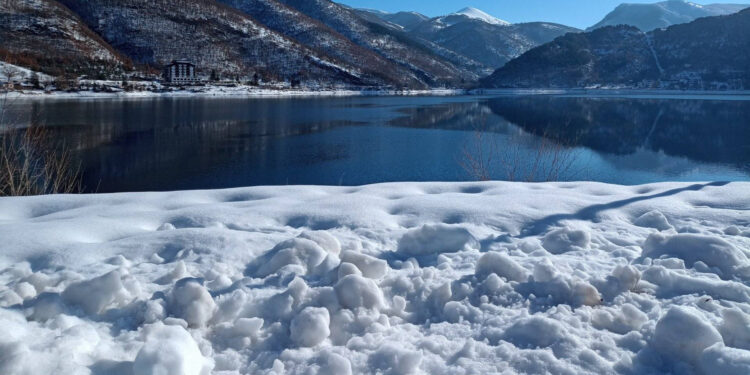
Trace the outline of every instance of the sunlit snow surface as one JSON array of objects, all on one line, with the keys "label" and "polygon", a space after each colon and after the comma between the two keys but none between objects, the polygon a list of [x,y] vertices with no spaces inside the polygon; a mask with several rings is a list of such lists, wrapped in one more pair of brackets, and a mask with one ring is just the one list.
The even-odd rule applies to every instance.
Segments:
[{"label": "sunlit snow surface", "polygon": [[349,187],[261,187],[216,191],[18,198],[0,198],[0,374],[368,374],[749,374],[750,366],[750,184],[664,184],[628,187],[591,183],[524,184],[502,183],[412,183]]}]

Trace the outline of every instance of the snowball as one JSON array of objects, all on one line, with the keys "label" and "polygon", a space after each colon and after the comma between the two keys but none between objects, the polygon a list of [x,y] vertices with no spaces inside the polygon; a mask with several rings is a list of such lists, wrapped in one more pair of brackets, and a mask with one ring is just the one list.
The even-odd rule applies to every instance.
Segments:
[{"label": "snowball", "polygon": [[203,327],[211,319],[217,308],[216,304],[207,289],[196,279],[183,279],[178,282],[173,289],[169,301],[169,309],[176,317],[184,319],[188,323],[190,327]]},{"label": "snowball", "polygon": [[331,352],[325,352],[319,357],[318,362],[320,366],[319,375],[352,375],[352,370],[350,361],[341,355]]},{"label": "snowball", "polygon": [[316,243],[322,248],[328,252],[335,255],[339,255],[341,251],[341,245],[339,241],[333,236],[327,232],[323,231],[316,231],[314,232],[304,232],[298,236],[300,238],[307,239],[311,240]]},{"label": "snowball", "polygon": [[330,321],[330,316],[328,310],[324,308],[307,307],[303,310],[292,320],[290,328],[292,341],[300,347],[313,347],[319,344],[331,335],[329,327]]},{"label": "snowball", "polygon": [[461,227],[442,224],[435,225],[425,225],[420,228],[410,231],[403,235],[398,244],[398,253],[408,256],[419,256],[458,252],[474,245],[476,241],[469,231]]},{"label": "snowball", "polygon": [[631,291],[636,287],[641,278],[641,273],[635,267],[627,265],[626,266],[620,265],[613,270],[612,275],[607,277],[603,282],[599,282],[596,286],[608,300],[610,300],[619,295],[626,292]]},{"label": "snowball", "polygon": [[35,288],[30,284],[26,282],[22,282],[17,284],[14,288],[15,293],[21,298],[25,300],[31,298],[35,297],[37,293]]},{"label": "snowball", "polygon": [[690,234],[681,234],[670,236],[654,233],[648,237],[643,246],[643,257],[658,258],[662,256],[674,257],[684,260],[688,267],[693,267],[695,263],[700,261],[711,267],[715,267],[721,271],[723,278],[729,278],[733,275],[736,268],[747,265],[749,261],[746,255],[729,243],[719,238]]},{"label": "snowball", "polygon": [[705,374],[738,375],[745,375],[750,374],[750,351],[725,347],[722,343],[718,343],[703,351],[700,360],[700,366]]},{"label": "snowball", "polygon": [[512,259],[506,255],[498,252],[489,252],[480,257],[476,264],[475,274],[481,278],[493,273],[510,281],[522,282],[528,280],[528,274],[526,270]]},{"label": "snowball", "polygon": [[374,279],[379,279],[386,275],[388,267],[387,262],[385,261],[368,255],[353,251],[345,251],[341,257],[341,261],[350,263],[356,266],[362,273],[366,277]]},{"label": "snowball", "polygon": [[713,344],[722,342],[722,338],[718,331],[704,319],[691,309],[683,307],[673,306],[657,323],[651,345],[668,360],[675,359],[688,363],[695,364],[702,352]]},{"label": "snowball", "polygon": [[305,275],[320,275],[333,269],[339,262],[337,255],[340,251],[340,246],[335,238],[325,233],[319,232],[304,233],[298,237],[280,243],[265,255],[251,263],[248,268],[249,274],[255,277],[263,278],[284,270],[294,273]]},{"label": "snowball", "polygon": [[349,275],[362,275],[362,273],[358,267],[357,267],[353,264],[347,262],[343,262],[339,265],[338,272],[338,279],[341,279]]},{"label": "snowball", "polygon": [[393,343],[387,343],[382,346],[370,356],[369,361],[370,367],[381,370],[386,371],[391,374],[398,375],[406,375],[416,373],[422,361],[422,354],[419,352],[405,349]]},{"label": "snowball", "polygon": [[659,211],[651,211],[642,215],[635,220],[633,224],[640,227],[658,229],[656,230],[663,231],[673,229],[672,225],[668,221],[666,217]]},{"label": "snowball", "polygon": [[587,249],[589,247],[591,238],[589,232],[582,230],[576,230],[566,227],[548,233],[542,240],[542,246],[549,252],[553,254],[562,254],[567,252]]},{"label": "snowball", "polygon": [[68,286],[62,294],[63,300],[68,304],[81,307],[86,314],[93,315],[99,314],[106,308],[116,304],[126,302],[130,297],[129,293],[125,288],[122,282],[120,271],[113,271],[101,276],[93,279],[72,284]]},{"label": "snowball", "polygon": [[157,324],[146,328],[146,342],[137,354],[133,367],[133,375],[209,375],[213,366],[210,361],[204,358],[195,341],[186,330],[178,326],[168,326]]},{"label": "snowball", "polygon": [[345,308],[352,309],[360,307],[371,308],[378,308],[383,306],[383,297],[382,292],[378,286],[374,281],[357,275],[349,275],[338,281],[334,288],[340,304]]}]

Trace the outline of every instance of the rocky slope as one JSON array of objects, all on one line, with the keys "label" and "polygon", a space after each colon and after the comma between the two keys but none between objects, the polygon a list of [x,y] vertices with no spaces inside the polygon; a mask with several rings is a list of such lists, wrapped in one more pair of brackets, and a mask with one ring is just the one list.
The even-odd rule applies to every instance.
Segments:
[{"label": "rocky slope", "polygon": [[12,63],[54,75],[71,74],[87,74],[95,76],[119,71],[125,66],[130,65],[128,61],[85,25],[77,15],[56,1],[50,0],[15,0],[11,1],[0,1],[0,60]]},{"label": "rocky slope", "polygon": [[632,26],[606,27],[582,34],[569,34],[530,51],[509,63],[481,82],[482,87],[566,88],[575,87],[606,86],[687,89],[744,89],[750,87],[750,55],[747,48],[750,44],[750,9],[728,16],[702,18],[690,23],[645,33]]},{"label": "rocky slope", "polygon": [[644,31],[648,31],[673,25],[691,22],[697,18],[730,14],[738,12],[749,6],[744,4],[716,4],[702,5],[681,0],[670,0],[651,4],[622,4],[609,14],[601,21],[589,29],[590,30],[607,26],[626,25],[634,26]]},{"label": "rocky slope", "polygon": [[386,26],[380,23],[369,21],[356,10],[327,0],[279,0],[285,4],[294,8],[312,18],[317,20],[361,46],[374,51],[389,60],[409,69],[416,77],[432,86],[441,85],[462,85],[478,78],[476,63],[464,57],[426,41],[417,40],[396,28]]},{"label": "rocky slope", "polygon": [[215,70],[225,76],[245,78],[258,74],[265,81],[287,81],[298,79],[308,82],[361,84],[360,71],[344,64],[267,28],[240,11],[210,0],[194,0],[181,2],[179,6],[168,0],[105,0],[94,2],[82,0],[62,0],[64,4],[80,15],[91,27],[113,46],[138,62],[158,67],[176,58],[189,57],[200,67]]}]

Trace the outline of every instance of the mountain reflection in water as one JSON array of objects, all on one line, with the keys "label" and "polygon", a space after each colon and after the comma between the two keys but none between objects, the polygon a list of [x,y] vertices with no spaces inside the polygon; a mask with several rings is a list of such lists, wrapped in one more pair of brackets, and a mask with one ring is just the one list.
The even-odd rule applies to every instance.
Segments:
[{"label": "mountain reflection in water", "polygon": [[[514,153],[521,175],[535,167],[540,148],[575,151],[570,168],[554,178],[561,180],[588,179],[605,182],[631,184],[672,180],[750,180],[750,100],[703,100],[680,98],[643,99],[554,95],[501,96],[426,97],[372,97],[271,99],[163,98],[131,100],[21,101],[12,108],[21,123],[33,119],[49,128],[55,137],[72,149],[84,172],[87,189],[102,192],[234,187],[238,186],[292,184],[355,185],[394,181],[455,181],[476,179],[465,167],[467,155],[483,160],[488,149]],[[511,166],[491,161],[491,179],[507,179]]]}]

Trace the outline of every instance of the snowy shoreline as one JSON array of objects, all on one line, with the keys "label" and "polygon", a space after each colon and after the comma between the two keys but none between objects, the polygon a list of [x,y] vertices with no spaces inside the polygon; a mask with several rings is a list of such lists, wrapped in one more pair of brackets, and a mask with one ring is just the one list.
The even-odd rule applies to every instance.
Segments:
[{"label": "snowy shoreline", "polygon": [[20,99],[42,100],[69,99],[120,99],[143,98],[182,98],[186,97],[205,98],[283,98],[306,97],[344,97],[367,96],[453,96],[466,94],[466,90],[458,89],[410,90],[309,90],[277,89],[260,89],[245,87],[212,87],[205,91],[197,92],[186,90],[167,92],[160,92],[142,91],[109,93],[88,91],[72,92],[57,92],[47,93],[40,91],[29,90],[25,91],[15,91],[7,93],[7,98]]},{"label": "snowy shoreline", "polygon": [[633,186],[580,182],[534,184],[491,182],[483,183],[394,183],[354,187],[288,186],[176,192],[0,198],[0,358],[0,373],[10,375],[46,373],[138,375],[159,374],[540,374],[747,374],[750,366],[750,183],[667,183]]}]

